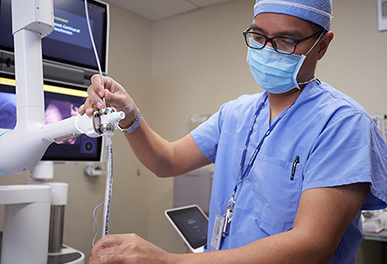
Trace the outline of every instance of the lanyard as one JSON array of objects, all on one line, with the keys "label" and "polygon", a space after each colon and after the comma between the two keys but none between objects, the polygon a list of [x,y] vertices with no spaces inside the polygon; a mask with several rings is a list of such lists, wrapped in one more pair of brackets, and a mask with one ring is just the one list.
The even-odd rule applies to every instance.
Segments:
[{"label": "lanyard", "polygon": [[253,118],[252,124],[251,124],[246,142],[244,147],[239,170],[238,177],[239,179],[239,175],[241,175],[240,179],[236,184],[234,190],[235,193],[238,187],[247,176],[252,168],[258,153],[260,151],[262,144],[263,146],[264,141],[271,133],[279,122],[283,117],[289,110],[293,105],[295,103],[293,103],[287,108],[283,112],[275,122],[271,124],[269,128],[264,135],[258,144],[250,160],[246,169],[245,171],[244,169],[244,165],[246,157],[248,145],[249,145],[250,138],[253,132],[253,128],[255,124],[257,118],[267,99],[267,94],[266,96],[262,101]]},{"label": "lanyard", "polygon": [[264,105],[268,97],[266,93],[265,99],[263,99],[254,116],[249,131],[243,151],[237,181],[234,188],[233,193],[228,203],[225,216],[225,223],[223,232],[223,236],[227,235],[233,212],[233,208],[236,202],[235,197],[236,192],[238,187],[248,175],[253,166],[254,163],[264,141],[271,133],[279,122],[294,104],[294,102],[288,107],[287,107],[274,123],[272,123],[258,144],[245,170],[244,165],[246,158],[247,150],[256,120]]}]

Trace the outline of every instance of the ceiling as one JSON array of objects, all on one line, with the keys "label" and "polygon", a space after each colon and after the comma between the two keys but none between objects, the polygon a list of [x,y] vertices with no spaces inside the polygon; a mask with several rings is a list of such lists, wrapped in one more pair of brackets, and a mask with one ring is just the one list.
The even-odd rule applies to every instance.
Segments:
[{"label": "ceiling", "polygon": [[118,6],[127,10],[135,13],[154,21],[160,20],[196,10],[204,7],[229,1],[231,0],[106,0],[104,1]]}]

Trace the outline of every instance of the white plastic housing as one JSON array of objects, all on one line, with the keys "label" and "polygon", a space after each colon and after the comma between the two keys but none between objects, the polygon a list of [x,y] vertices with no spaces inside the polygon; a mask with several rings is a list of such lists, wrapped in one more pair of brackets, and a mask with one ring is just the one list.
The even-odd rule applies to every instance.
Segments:
[{"label": "white plastic housing", "polygon": [[5,205],[3,235],[1,258],[1,264],[30,263],[47,263],[49,223],[50,212],[51,189],[49,186],[35,185],[14,185],[12,186],[0,186],[0,198],[1,204]]},{"label": "white plastic housing", "polygon": [[49,182],[45,184],[51,187],[51,205],[58,206],[62,205],[66,205],[68,200],[68,185],[67,183],[55,182]]},{"label": "white plastic housing", "polygon": [[92,129],[87,126],[92,124],[92,118],[85,116],[79,117],[81,118],[74,117],[63,120],[56,123],[39,126],[37,126],[38,122],[27,127],[22,128],[17,126],[13,131],[10,131],[0,134],[0,144],[1,148],[0,155],[0,169],[3,173],[10,174],[21,174],[33,168],[41,159],[49,145],[57,138],[73,134],[83,134],[78,129],[79,126],[88,131],[87,135],[91,136],[94,135],[99,136],[98,134],[90,132]]},{"label": "white plastic housing", "polygon": [[35,184],[37,179],[47,180],[48,179],[53,179],[54,175],[54,165],[53,161],[41,161],[32,169],[30,174],[31,178],[28,178],[28,180],[32,180],[27,183]]},{"label": "white plastic housing", "polygon": [[41,0],[12,0],[13,31],[15,33],[22,29],[27,29],[39,32],[42,38],[50,34],[54,28],[53,7],[53,1]]}]

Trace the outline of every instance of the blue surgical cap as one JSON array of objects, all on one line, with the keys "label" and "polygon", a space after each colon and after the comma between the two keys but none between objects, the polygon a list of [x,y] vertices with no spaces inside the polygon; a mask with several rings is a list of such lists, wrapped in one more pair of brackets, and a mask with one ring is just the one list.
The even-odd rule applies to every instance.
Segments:
[{"label": "blue surgical cap", "polygon": [[332,0],[257,0],[254,6],[254,17],[261,13],[277,13],[289,15],[297,17],[314,23],[321,26],[326,30],[330,30],[330,23],[332,11]]}]

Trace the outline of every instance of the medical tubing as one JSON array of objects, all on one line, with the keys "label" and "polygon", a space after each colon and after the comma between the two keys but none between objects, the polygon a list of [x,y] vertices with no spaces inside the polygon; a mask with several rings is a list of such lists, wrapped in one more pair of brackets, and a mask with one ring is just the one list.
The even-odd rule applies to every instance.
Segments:
[{"label": "medical tubing", "polygon": [[95,244],[95,240],[98,234],[99,230],[99,225],[95,214],[97,209],[102,205],[103,205],[103,202],[101,203],[94,208],[93,213],[93,218],[95,223],[97,227],[97,229],[96,233],[93,238],[92,242],[92,246],[93,248]]},{"label": "medical tubing", "polygon": [[103,230],[102,237],[109,234],[109,230],[110,210],[112,193],[113,177],[113,161],[112,148],[111,135],[106,133],[105,137],[107,153],[107,167],[106,176],[105,197],[104,201],[103,222]]},{"label": "medical tubing", "polygon": [[[97,51],[94,40],[93,34],[91,28],[90,21],[89,17],[88,10],[87,0],[84,0],[85,6],[86,19],[87,21],[88,29],[94,53],[98,68],[101,81],[102,86],[104,87],[104,83],[103,76],[99,59]],[[106,107],[106,105],[105,98],[103,98],[104,103],[104,107]]]}]

